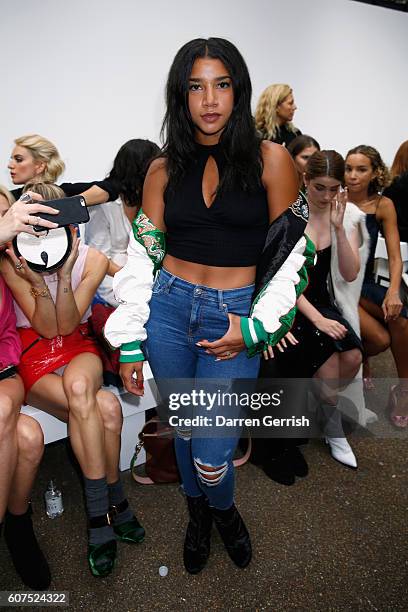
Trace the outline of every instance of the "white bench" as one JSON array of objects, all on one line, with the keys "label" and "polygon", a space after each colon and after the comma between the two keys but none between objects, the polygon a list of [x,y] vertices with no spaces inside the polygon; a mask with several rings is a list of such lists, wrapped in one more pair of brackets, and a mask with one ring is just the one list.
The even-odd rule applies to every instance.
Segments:
[{"label": "white bench", "polygon": [[[129,469],[132,456],[133,456],[135,447],[139,440],[138,435],[145,422],[145,412],[148,410],[157,406],[159,402],[157,388],[155,383],[148,363],[144,362],[144,397],[139,397],[113,386],[103,387],[119,397],[122,407],[124,421],[123,422],[121,441],[120,470],[123,471]],[[22,408],[22,412],[35,418],[40,424],[44,433],[45,444],[47,444],[68,437],[67,425],[58,419],[45,412],[31,406],[26,405]],[[136,466],[145,462],[145,454],[143,448],[138,457]]]},{"label": "white bench", "polygon": [[[375,279],[378,284],[388,287],[389,285],[389,273],[388,256],[385,239],[379,234],[375,252]],[[408,271],[408,242],[400,242],[400,248],[403,265],[403,275]]]}]

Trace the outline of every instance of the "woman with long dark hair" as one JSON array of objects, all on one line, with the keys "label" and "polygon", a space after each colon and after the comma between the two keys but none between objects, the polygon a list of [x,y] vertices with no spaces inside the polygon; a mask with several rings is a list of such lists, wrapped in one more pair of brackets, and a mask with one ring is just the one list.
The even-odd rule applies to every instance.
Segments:
[{"label": "woman with long dark hair", "polygon": [[126,262],[126,255],[132,223],[141,205],[144,179],[151,160],[160,153],[159,147],[154,143],[148,140],[138,139],[132,139],[123,144],[116,155],[112,169],[108,176],[108,181],[117,185],[120,194],[118,199],[100,206],[93,206],[90,210],[90,219],[85,228],[85,239],[87,244],[103,253],[109,260],[108,272],[98,289],[98,297],[109,306],[118,306],[112,291],[112,276],[121,269]]},{"label": "woman with long dark hair", "polygon": [[[234,45],[222,38],[192,40],[179,50],[170,69],[166,92],[167,108],[163,125],[165,144],[162,156],[151,164],[145,181],[142,208],[134,223],[128,251],[128,263],[114,277],[114,291],[120,305],[107,321],[104,333],[112,345],[121,347],[121,375],[127,389],[137,395],[143,395],[142,365],[146,354],[159,387],[166,392],[164,379],[191,379],[193,386],[203,386],[213,379],[221,380],[228,392],[234,379],[256,379],[259,367],[259,353],[268,351],[290,328],[296,296],[306,285],[304,265],[311,246],[303,234],[308,207],[298,196],[296,172],[289,154],[280,146],[258,140],[251,115],[251,83],[245,62]],[[232,461],[240,430],[221,436],[186,426],[177,427],[176,453],[190,516],[184,547],[184,565],[190,573],[201,572],[209,557],[211,526],[214,520],[229,554],[236,566],[245,567],[251,560],[251,544],[247,529],[234,503],[234,475]],[[212,409],[212,417],[222,409],[217,403]],[[153,275],[164,264],[154,281]]]}]

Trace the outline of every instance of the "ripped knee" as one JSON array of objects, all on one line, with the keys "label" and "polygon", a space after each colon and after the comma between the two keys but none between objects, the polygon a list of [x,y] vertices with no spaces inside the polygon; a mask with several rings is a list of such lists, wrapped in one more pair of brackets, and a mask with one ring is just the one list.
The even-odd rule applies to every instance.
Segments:
[{"label": "ripped knee", "polygon": [[176,436],[185,441],[190,441],[192,436],[192,430],[191,428],[187,428],[175,427],[175,429]]},{"label": "ripped knee", "polygon": [[228,469],[228,464],[229,463],[225,462],[219,466],[214,466],[203,464],[199,458],[194,458],[194,464],[199,478],[202,483],[208,486],[216,486],[220,484],[225,477],[227,473]]}]

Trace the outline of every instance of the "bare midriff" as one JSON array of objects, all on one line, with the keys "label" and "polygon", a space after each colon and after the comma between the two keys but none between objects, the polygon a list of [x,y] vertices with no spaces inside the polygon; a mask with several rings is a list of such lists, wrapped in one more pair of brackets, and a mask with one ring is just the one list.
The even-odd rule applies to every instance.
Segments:
[{"label": "bare midriff", "polygon": [[164,259],[163,264],[163,268],[174,275],[193,284],[224,290],[244,287],[253,284],[255,280],[256,266],[240,267],[223,267],[211,266],[185,261],[167,254]]}]

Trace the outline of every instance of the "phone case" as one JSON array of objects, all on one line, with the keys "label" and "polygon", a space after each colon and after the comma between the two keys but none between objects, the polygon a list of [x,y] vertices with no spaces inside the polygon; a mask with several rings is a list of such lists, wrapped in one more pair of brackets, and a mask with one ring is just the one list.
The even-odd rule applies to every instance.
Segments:
[{"label": "phone case", "polygon": [[[59,210],[59,213],[55,215],[46,213],[39,213],[38,217],[57,223],[61,227],[62,227],[72,224],[86,223],[89,219],[89,214],[85,200],[82,196],[75,196],[70,197],[40,202],[43,204]],[[39,226],[33,226],[34,230],[38,232],[44,230],[43,226],[37,225]]]}]

